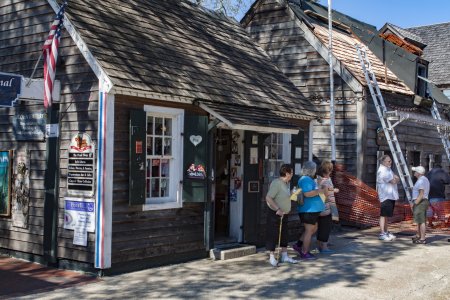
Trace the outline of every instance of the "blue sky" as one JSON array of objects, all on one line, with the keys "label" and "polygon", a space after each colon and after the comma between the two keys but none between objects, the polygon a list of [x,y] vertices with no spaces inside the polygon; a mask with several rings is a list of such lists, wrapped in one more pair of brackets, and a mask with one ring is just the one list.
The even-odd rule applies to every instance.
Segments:
[{"label": "blue sky", "polygon": [[[435,24],[439,23],[450,22],[450,0],[332,0],[332,8],[359,20],[375,26],[379,29],[387,22],[389,22],[404,28]],[[239,20],[254,1],[252,0],[243,0],[244,4],[241,12],[235,17]],[[326,7],[328,4],[328,0],[321,0],[318,2]],[[236,3],[236,0],[231,1]]]},{"label": "blue sky", "polygon": [[[389,22],[404,28],[435,24],[439,23],[450,22],[450,0],[332,0],[332,8],[364,22],[374,25],[379,29],[387,22]],[[318,2],[326,7],[328,4],[328,0],[321,0]]]}]

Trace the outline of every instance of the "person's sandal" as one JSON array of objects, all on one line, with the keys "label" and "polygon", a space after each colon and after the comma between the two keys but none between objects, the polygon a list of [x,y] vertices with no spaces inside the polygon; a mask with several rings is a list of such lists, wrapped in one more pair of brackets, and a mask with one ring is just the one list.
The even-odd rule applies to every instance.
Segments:
[{"label": "person's sandal", "polygon": [[420,237],[416,235],[417,236],[412,237],[412,241],[414,242],[421,239],[420,238]]},{"label": "person's sandal", "polygon": [[418,239],[417,240],[413,240],[413,243],[416,244],[426,244],[426,240],[422,240]]}]

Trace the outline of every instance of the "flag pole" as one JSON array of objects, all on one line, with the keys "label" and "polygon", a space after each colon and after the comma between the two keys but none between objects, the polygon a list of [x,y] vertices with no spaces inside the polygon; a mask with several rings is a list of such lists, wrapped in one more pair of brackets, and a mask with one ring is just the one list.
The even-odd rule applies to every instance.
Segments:
[{"label": "flag pole", "polygon": [[41,56],[44,55],[44,106],[47,112],[46,135],[46,167],[44,181],[44,188],[45,192],[44,199],[44,225],[43,248],[43,259],[46,264],[52,266],[57,266],[58,262],[57,257],[58,206],[59,198],[59,183],[58,179],[59,173],[59,104],[53,103],[52,94],[55,81],[56,68],[56,64],[58,57],[58,50],[61,33],[63,25],[64,9],[67,4],[66,0],[60,8],[55,19],[52,24],[49,35],[45,42]]},{"label": "flag pole", "polygon": [[335,125],[335,114],[334,91],[334,85],[333,70],[332,39],[332,0],[328,0],[328,18],[329,40],[328,38],[329,43],[329,47],[328,56],[329,62],[330,84],[330,125],[331,147],[331,160],[334,165],[336,161],[336,148]]}]

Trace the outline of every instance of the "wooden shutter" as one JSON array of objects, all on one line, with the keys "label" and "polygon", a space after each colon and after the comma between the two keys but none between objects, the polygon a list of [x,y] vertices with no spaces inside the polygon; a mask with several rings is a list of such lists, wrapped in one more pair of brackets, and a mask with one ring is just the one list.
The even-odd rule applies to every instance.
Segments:
[{"label": "wooden shutter", "polygon": [[[199,115],[185,114],[184,123],[183,174],[183,201],[188,202],[205,202],[207,193],[207,176],[203,179],[196,179],[188,178],[187,173],[188,168],[193,164],[196,166],[202,165],[205,170],[207,170],[208,146],[207,136],[208,128],[208,117]],[[196,146],[192,141],[198,141],[199,136],[202,139]]]},{"label": "wooden shutter", "polygon": [[130,141],[129,183],[129,205],[137,205],[144,204],[146,199],[146,132],[146,112],[142,110],[132,110],[130,116]]}]

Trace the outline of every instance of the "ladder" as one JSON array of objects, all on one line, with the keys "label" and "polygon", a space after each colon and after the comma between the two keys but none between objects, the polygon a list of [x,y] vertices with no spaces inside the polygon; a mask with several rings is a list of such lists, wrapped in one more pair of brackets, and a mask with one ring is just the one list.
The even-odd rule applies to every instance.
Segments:
[{"label": "ladder", "polygon": [[[442,131],[442,127],[441,126],[437,126],[437,130],[441,139],[441,141],[445,150],[447,157],[447,158],[450,163],[450,142],[448,138],[445,133],[445,132]],[[442,120],[439,112],[438,106],[436,102],[437,102],[433,97],[431,94],[431,98],[433,99],[433,103],[431,109],[431,113],[434,119],[437,120],[441,121]],[[419,76],[418,77],[418,78],[425,81],[426,82],[431,84],[431,81],[426,78]]]},{"label": "ladder", "polygon": [[371,64],[367,55],[365,47],[357,44],[356,47],[358,55],[373,101],[386,138],[400,179],[405,192],[406,197],[409,202],[412,201],[412,190],[413,184],[409,169],[407,165],[396,134],[394,128],[406,118],[402,118],[393,124],[390,121],[398,119],[398,115],[396,111],[388,112],[375,76],[372,69]]}]

